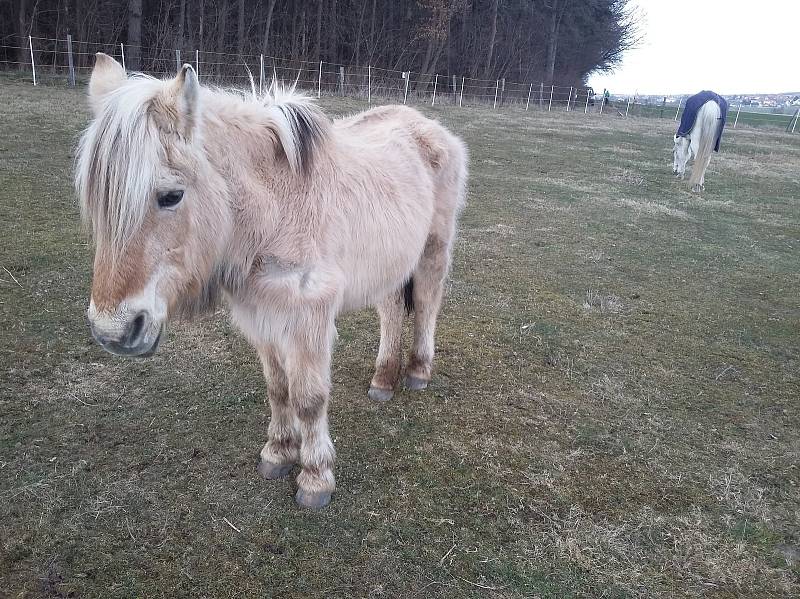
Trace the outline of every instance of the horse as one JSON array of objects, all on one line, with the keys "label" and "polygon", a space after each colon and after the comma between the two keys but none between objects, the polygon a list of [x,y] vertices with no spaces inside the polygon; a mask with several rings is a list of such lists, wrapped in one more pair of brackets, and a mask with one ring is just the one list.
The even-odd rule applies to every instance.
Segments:
[{"label": "horse", "polygon": [[718,152],[727,113],[728,105],[725,99],[711,91],[703,91],[687,99],[678,130],[674,137],[673,164],[673,173],[682,179],[685,175],[686,166],[690,159],[694,158],[690,181],[690,185],[693,192],[703,191],[705,173],[709,164],[712,150]]},{"label": "horse", "polygon": [[257,352],[265,374],[271,416],[257,471],[266,479],[284,478],[298,464],[296,503],[303,508],[326,507],[335,489],[335,450],[328,431],[331,357],[338,314],[375,305],[380,319],[380,342],[368,396],[376,401],[389,401],[401,383],[403,320],[413,309],[414,337],[404,381],[409,390],[425,389],[432,377],[435,330],[460,212],[464,204],[468,156],[464,143],[438,123],[405,106],[382,106],[341,120],[330,120],[312,100],[292,88],[275,86],[263,95],[202,87],[191,65],[184,65],[173,79],[161,80],[138,74],[129,75],[113,58],[99,52],[87,88],[92,115],[77,147],[75,183],[83,220],[93,239],[94,257],[88,317],[92,336],[107,352],[128,358],[154,354],[170,317],[196,317],[226,303],[231,318]]}]

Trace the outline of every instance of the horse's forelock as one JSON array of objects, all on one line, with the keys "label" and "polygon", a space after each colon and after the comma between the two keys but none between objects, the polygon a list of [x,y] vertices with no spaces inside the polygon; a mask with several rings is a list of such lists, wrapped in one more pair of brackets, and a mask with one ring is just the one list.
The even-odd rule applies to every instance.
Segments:
[{"label": "horse's forelock", "polygon": [[148,106],[156,90],[155,86],[127,85],[111,95],[100,112],[83,134],[78,147],[76,166],[76,184],[84,223],[90,227],[96,241],[103,241],[113,255],[121,252],[132,235],[143,225],[148,200],[152,197],[156,179],[155,166],[158,161],[158,135],[148,115]]}]

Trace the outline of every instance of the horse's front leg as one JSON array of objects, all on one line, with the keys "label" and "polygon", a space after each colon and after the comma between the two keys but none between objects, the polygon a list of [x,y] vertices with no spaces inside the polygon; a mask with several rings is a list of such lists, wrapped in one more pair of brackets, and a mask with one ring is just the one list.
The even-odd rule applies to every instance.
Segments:
[{"label": "horse's front leg", "polygon": [[325,325],[310,325],[309,330],[314,332],[308,340],[299,343],[287,357],[287,371],[290,401],[297,413],[301,436],[300,459],[302,470],[297,478],[298,490],[295,498],[300,507],[321,508],[327,505],[335,488],[335,480],[333,472],[335,452],[328,430],[327,408],[330,391],[330,369],[333,333],[333,322]]},{"label": "horse's front leg", "polygon": [[257,471],[268,480],[285,477],[300,458],[300,432],[296,411],[289,401],[289,393],[288,382],[282,357],[275,346],[270,345],[257,348],[262,363],[267,384],[268,395],[271,411],[271,416],[268,431],[268,440],[261,452],[261,460]]}]

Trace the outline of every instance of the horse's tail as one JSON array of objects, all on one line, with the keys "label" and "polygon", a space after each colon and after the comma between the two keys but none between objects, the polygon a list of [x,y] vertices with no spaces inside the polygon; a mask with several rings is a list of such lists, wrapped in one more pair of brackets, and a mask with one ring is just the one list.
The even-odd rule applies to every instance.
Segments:
[{"label": "horse's tail", "polygon": [[692,168],[689,185],[693,188],[700,183],[703,177],[706,166],[716,143],[719,125],[719,119],[721,115],[719,107],[715,101],[708,101],[701,109],[697,117],[696,127],[700,129],[700,134],[697,152],[694,158],[694,164]]}]

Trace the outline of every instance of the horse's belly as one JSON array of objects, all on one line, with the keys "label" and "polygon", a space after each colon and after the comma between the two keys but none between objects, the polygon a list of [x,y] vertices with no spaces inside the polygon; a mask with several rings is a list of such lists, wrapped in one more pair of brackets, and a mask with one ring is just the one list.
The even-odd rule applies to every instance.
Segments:
[{"label": "horse's belly", "polygon": [[397,237],[393,237],[391,233],[376,236],[372,244],[364,244],[355,251],[349,252],[348,258],[341,267],[345,278],[341,307],[342,311],[350,311],[377,304],[391,293],[398,292],[410,277],[418,262],[424,248],[429,229],[429,223]]}]

